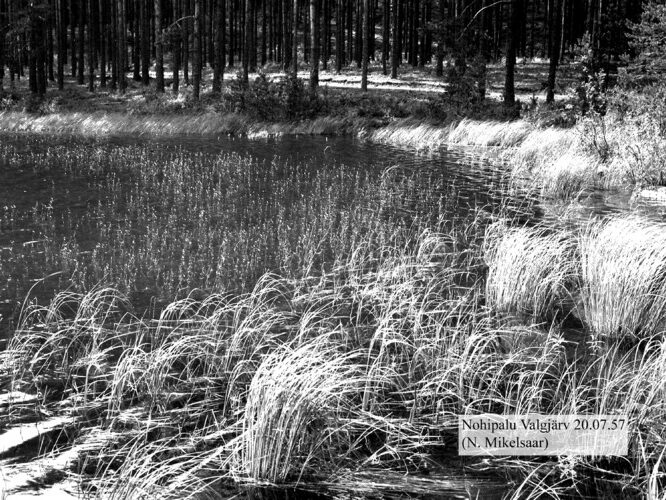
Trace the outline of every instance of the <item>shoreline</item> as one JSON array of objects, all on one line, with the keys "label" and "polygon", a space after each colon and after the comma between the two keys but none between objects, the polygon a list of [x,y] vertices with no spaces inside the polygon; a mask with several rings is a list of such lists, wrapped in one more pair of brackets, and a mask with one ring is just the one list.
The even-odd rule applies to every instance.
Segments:
[{"label": "shoreline", "polygon": [[375,143],[422,151],[430,151],[446,147],[493,148],[497,152],[499,160],[507,163],[511,174],[517,182],[527,183],[544,197],[573,201],[592,191],[631,188],[635,197],[655,202],[663,199],[661,177],[654,175],[652,181],[644,179],[638,168],[649,169],[653,165],[635,157],[636,141],[640,140],[630,125],[611,121],[605,147],[612,150],[605,159],[598,151],[591,150],[583,134],[590,125],[588,119],[568,128],[550,126],[544,127],[525,118],[508,121],[461,118],[449,121],[421,120],[413,117],[388,119],[330,114],[307,119],[286,121],[263,121],[241,113],[223,113],[212,111],[155,114],[95,111],[54,113],[37,115],[21,111],[0,111],[0,133],[21,134],[71,135],[86,138],[102,137],[107,135],[164,138],[183,136],[215,137],[224,135],[246,137],[250,139],[301,135],[341,137],[355,137]]}]

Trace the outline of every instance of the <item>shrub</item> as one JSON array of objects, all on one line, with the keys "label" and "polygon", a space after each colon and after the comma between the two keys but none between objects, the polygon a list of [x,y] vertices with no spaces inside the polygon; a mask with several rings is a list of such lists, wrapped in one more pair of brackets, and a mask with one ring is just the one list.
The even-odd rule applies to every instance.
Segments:
[{"label": "shrub", "polygon": [[326,106],[326,100],[321,98],[318,93],[313,93],[307,89],[302,80],[292,75],[278,81],[271,81],[266,74],[262,73],[247,87],[242,82],[242,77],[239,75],[227,85],[227,90],[224,96],[223,110],[246,113],[253,117],[266,121],[295,120],[313,118],[322,112]]}]

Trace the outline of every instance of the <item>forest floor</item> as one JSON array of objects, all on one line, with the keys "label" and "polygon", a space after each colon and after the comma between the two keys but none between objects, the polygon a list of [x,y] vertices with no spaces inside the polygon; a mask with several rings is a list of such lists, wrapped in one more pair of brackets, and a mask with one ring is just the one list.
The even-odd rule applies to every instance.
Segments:
[{"label": "forest floor", "polygon": [[[74,77],[66,76],[64,90],[49,88],[44,100],[30,99],[26,77],[7,85],[0,104],[0,112],[24,112],[37,117],[46,115],[89,112],[151,114],[219,112],[234,112],[239,107],[230,94],[237,85],[238,74],[230,67],[225,74],[225,88],[220,96],[212,93],[212,71],[207,68],[202,77],[201,99],[196,103],[192,98],[192,86],[183,84],[182,77],[177,95],[169,87],[173,81],[172,72],[165,70],[166,93],[158,94],[155,90],[155,72],[151,69],[151,85],[147,87],[132,79],[132,74],[128,72],[128,89],[123,93],[97,86],[91,93],[86,84],[78,85]],[[336,106],[324,106],[317,114],[341,115],[358,106],[359,101],[365,97],[379,106],[393,107],[392,102],[396,101],[404,105],[392,118],[441,119],[451,121],[450,113],[441,113],[436,117],[427,107],[435,99],[445,100],[440,108],[460,108],[462,103],[446,103],[447,85],[445,77],[437,77],[432,66],[419,68],[403,65],[396,80],[384,75],[380,64],[373,64],[370,70],[367,94],[361,91],[361,71],[355,66],[348,66],[339,74],[330,69],[320,71],[320,93],[322,99],[332,101]],[[524,105],[531,102],[545,102],[545,83],[548,71],[548,61],[538,60],[519,61],[516,68],[516,97]],[[488,68],[487,98],[481,109],[473,110],[474,115],[483,115],[485,110],[488,115],[497,117],[496,105],[501,102],[504,82],[504,68],[502,64],[490,64]],[[557,99],[562,100],[576,79],[575,65],[564,65],[559,73]],[[276,65],[266,65],[261,73],[250,73],[251,83],[261,74],[265,74],[269,82],[278,82],[284,79],[284,72]],[[297,74],[307,86],[309,68],[303,67]],[[467,115],[464,109],[455,109],[456,114]]]}]

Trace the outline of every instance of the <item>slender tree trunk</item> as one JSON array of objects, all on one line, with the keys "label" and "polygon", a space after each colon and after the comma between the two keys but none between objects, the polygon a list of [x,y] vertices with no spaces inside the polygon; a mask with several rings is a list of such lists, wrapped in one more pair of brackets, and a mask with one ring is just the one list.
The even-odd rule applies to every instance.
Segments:
[{"label": "slender tree trunk", "polygon": [[515,102],[515,87],[514,83],[515,73],[516,54],[518,41],[519,25],[521,17],[522,0],[512,0],[511,7],[511,17],[509,31],[507,35],[506,66],[504,93],[504,105],[508,107],[514,106]]},{"label": "slender tree trunk", "polygon": [[554,100],[554,95],[556,79],[556,74],[560,53],[560,35],[562,27],[561,23],[562,19],[562,0],[555,0],[555,6],[554,25],[550,31],[549,43],[550,49],[549,51],[551,55],[549,65],[549,70],[547,86],[547,93],[546,102],[551,104]]},{"label": "slender tree trunk", "polygon": [[311,47],[310,46],[310,25],[309,4],[309,0],[305,0],[302,6],[303,30],[303,59],[306,64],[309,64],[310,58]]},{"label": "slender tree trunk", "polygon": [[368,19],[370,7],[370,0],[363,0],[362,15],[362,76],[361,85],[362,91],[366,92],[368,88],[368,70],[369,48],[369,24]]},{"label": "slender tree trunk", "polygon": [[132,3],[133,8],[132,13],[132,56],[133,78],[134,81],[142,81],[141,75],[140,42],[140,22],[138,12],[140,8],[139,4],[143,1],[141,0],[133,0]]},{"label": "slender tree trunk", "polygon": [[[180,82],[179,77],[181,61],[182,39],[182,32],[179,23],[173,26],[170,36],[172,49],[172,92],[177,95],[179,91]],[[172,13],[176,23],[181,17],[180,4],[179,0],[172,0]]]},{"label": "slender tree trunk", "polygon": [[80,0],[78,4],[79,10],[77,46],[78,50],[78,56],[77,58],[79,62],[77,69],[77,83],[80,85],[84,84],[85,80],[84,73],[84,53],[85,31],[85,0]]},{"label": "slender tree trunk", "polygon": [[155,36],[156,58],[156,88],[157,92],[163,93],[165,92],[164,71],[163,48],[163,33],[162,26],[163,24],[161,0],[155,0],[154,4],[155,14]]},{"label": "slender tree trunk", "polygon": [[37,74],[37,56],[39,40],[37,21],[37,17],[31,5],[29,12],[30,42],[29,60],[28,63],[29,67],[28,78],[29,88],[32,94],[38,94]]},{"label": "slender tree trunk", "polygon": [[194,0],[193,40],[193,58],[192,65],[193,87],[193,96],[194,100],[199,100],[201,80],[202,62],[202,50],[201,27],[201,0]]},{"label": "slender tree trunk", "polygon": [[291,14],[290,4],[289,0],[282,0],[282,54],[283,52],[282,60],[285,73],[289,72],[291,60],[290,33],[289,22]]},{"label": "slender tree trunk", "polygon": [[74,79],[77,75],[77,68],[78,64],[76,52],[77,45],[76,44],[76,23],[74,14],[74,10],[75,0],[69,0],[68,5],[68,15],[70,26],[70,42],[71,64],[71,75]]},{"label": "slender tree trunk", "polygon": [[[57,68],[57,83],[59,91],[64,89],[64,70],[66,47],[66,26],[64,25],[63,14],[63,0],[56,0],[56,12],[57,46],[58,59]],[[3,58],[4,52],[2,45],[5,36],[0,35],[0,58]],[[4,72],[4,61],[0,60],[0,72]]]},{"label": "slender tree trunk", "polygon": [[[52,11],[50,11],[47,17],[45,27],[46,25],[47,44],[48,52],[46,56],[46,61],[48,77],[48,81],[55,81],[53,58],[54,60],[54,39],[53,32],[54,16]],[[50,5],[52,8],[54,7]]]},{"label": "slender tree trunk", "polygon": [[260,0],[251,0],[250,19],[250,28],[249,63],[249,67],[252,72],[256,71],[257,65],[257,41],[258,37],[257,28],[257,2]]},{"label": "slender tree trunk", "polygon": [[340,73],[344,64],[345,52],[345,43],[344,20],[344,0],[337,0],[336,11],[336,38],[335,42],[336,46],[336,73]]},{"label": "slender tree trunk", "polygon": [[383,75],[387,75],[388,73],[389,48],[390,30],[390,0],[383,0],[383,11],[382,34],[382,54],[381,58]]},{"label": "slender tree trunk", "polygon": [[89,75],[88,76],[88,91],[93,92],[95,88],[95,62],[94,58],[95,46],[95,34],[96,36],[94,13],[94,8],[97,0],[89,0],[88,11],[88,71]]},{"label": "slender tree trunk", "polygon": [[267,10],[267,0],[261,0],[262,13],[261,44],[261,67],[265,66],[267,62],[267,53],[268,39],[267,41],[268,33]]},{"label": "slender tree trunk", "polygon": [[345,19],[346,41],[346,52],[345,63],[350,65],[354,58],[354,51],[353,14],[354,10],[352,4],[352,0],[344,0],[345,10]]},{"label": "slender tree trunk", "polygon": [[118,33],[117,37],[118,59],[118,87],[120,92],[124,93],[127,87],[126,73],[127,69],[127,56],[126,33],[127,33],[126,26],[126,17],[124,0],[118,0]]},{"label": "slender tree trunk", "polygon": [[118,64],[118,52],[115,48],[118,42],[117,37],[118,28],[117,25],[117,3],[113,0],[109,5],[110,22],[109,31],[109,55],[111,59],[111,69],[112,73],[111,80],[111,89],[116,91],[118,84],[118,77],[119,73]]},{"label": "slender tree trunk", "polygon": [[364,18],[364,14],[365,0],[359,0],[356,7],[356,21],[355,25],[356,30],[355,45],[355,57],[356,63],[358,68],[362,68],[363,50],[364,27],[363,26]]},{"label": "slender tree trunk", "polygon": [[254,0],[244,0],[245,6],[243,47],[242,58],[242,65],[243,71],[242,75],[243,83],[246,87],[249,83],[250,50],[250,47],[252,42],[251,9],[252,7],[251,2]]},{"label": "slender tree trunk", "polygon": [[100,45],[99,47],[100,81],[100,88],[106,88],[106,82],[107,78],[106,71],[107,59],[106,55],[107,35],[105,20],[105,0],[99,0],[98,6],[99,20],[99,26],[98,24]]},{"label": "slender tree trunk", "polygon": [[[191,0],[181,0],[183,7],[182,15],[183,19],[182,55],[183,75],[183,80],[185,85],[189,85],[189,64],[190,42],[190,21],[189,17],[191,11],[189,2]],[[230,65],[233,65],[233,61],[230,61]]]},{"label": "slender tree trunk", "polygon": [[214,27],[215,31],[214,64],[213,87],[212,89],[215,94],[221,92],[221,85],[224,73],[225,55],[224,49],[225,21],[225,0],[217,0],[215,8],[215,20]]},{"label": "slender tree trunk", "polygon": [[328,62],[330,55],[329,49],[330,45],[330,0],[323,0],[322,14],[323,24],[320,28],[322,41],[321,42],[321,54],[322,68],[325,72],[328,68]]},{"label": "slender tree trunk", "polygon": [[295,77],[298,75],[298,39],[297,35],[298,27],[298,0],[293,0],[292,21],[292,72]]},{"label": "slender tree trunk", "polygon": [[29,20],[30,37],[29,58],[29,87],[31,92],[40,95],[44,95],[46,91],[47,78],[46,71],[46,32],[45,23],[41,13],[35,11],[34,6],[29,6],[28,12]]},{"label": "slender tree trunk", "polygon": [[439,17],[441,26],[437,41],[436,58],[436,76],[441,77],[443,76],[444,44],[444,34],[443,32],[445,20],[446,2],[445,0],[440,0],[439,3],[440,19]]},{"label": "slender tree trunk", "polygon": [[399,0],[392,0],[392,36],[391,47],[392,51],[391,68],[391,78],[396,79],[398,78],[398,69],[400,57],[400,45],[399,40],[400,34],[399,19]]},{"label": "slender tree trunk", "polygon": [[315,92],[319,84],[320,35],[319,31],[320,17],[320,0],[310,0],[310,27],[311,41],[310,46],[311,50],[310,65],[311,63],[310,76],[310,91]]},{"label": "slender tree trunk", "polygon": [[139,0],[139,13],[141,29],[140,44],[141,42],[141,81],[144,86],[148,86],[150,82],[149,68],[150,66],[150,22],[148,12],[148,7],[147,2],[151,0]]}]

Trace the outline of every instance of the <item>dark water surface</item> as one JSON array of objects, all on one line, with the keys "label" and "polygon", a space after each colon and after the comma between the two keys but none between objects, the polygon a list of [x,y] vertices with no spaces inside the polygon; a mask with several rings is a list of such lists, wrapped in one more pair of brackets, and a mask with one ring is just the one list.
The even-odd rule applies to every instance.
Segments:
[{"label": "dark water surface", "polygon": [[[43,241],[45,237],[71,241],[81,255],[92,252],[102,236],[98,228],[106,226],[121,227],[123,222],[90,220],[103,212],[94,209],[109,202],[110,193],[100,181],[107,173],[82,171],[80,167],[96,155],[108,155],[121,148],[142,147],[158,154],[181,153],[211,157],[226,154],[254,157],[258,162],[303,164],[306,176],[315,171],[333,170],[344,164],[352,171],[362,172],[355,183],[370,183],[382,176],[391,176],[405,191],[393,191],[393,195],[401,198],[396,210],[404,211],[408,217],[422,208],[422,200],[445,200],[439,214],[452,219],[480,213],[510,215],[518,224],[545,221],[560,224],[564,210],[559,203],[541,200],[528,192],[510,188],[506,168],[489,158],[481,158],[479,151],[449,150],[426,154],[363,142],[350,138],[300,137],[296,136],[263,139],[182,137],[157,140],[117,137],[100,140],[21,135],[0,136],[0,337],[10,331],[22,301],[28,292],[39,301],[45,302],[65,286],[71,269],[60,269],[49,263],[61,262],[68,245],[59,245],[58,256],[47,255],[53,249]],[[429,475],[368,477],[353,478],[339,489],[313,487],[293,492],[288,490],[240,492],[231,494],[243,497],[304,499],[311,498],[500,498],[506,487],[499,479],[466,478],[460,470],[432,471]],[[625,210],[629,207],[629,193],[591,193],[585,200],[566,209],[567,220],[584,221],[595,215]],[[44,150],[71,147],[78,151],[77,170],[51,156],[52,164],[44,165]],[[246,198],[283,196],[270,191],[270,185],[258,184],[249,186]],[[378,206],[367,206],[367,210],[380,216]],[[291,197],[285,197],[284,204],[295,202]],[[124,174],[120,173],[115,181],[122,183]],[[140,162],[127,168],[142,168]]]}]

